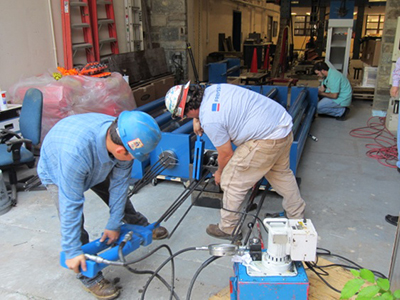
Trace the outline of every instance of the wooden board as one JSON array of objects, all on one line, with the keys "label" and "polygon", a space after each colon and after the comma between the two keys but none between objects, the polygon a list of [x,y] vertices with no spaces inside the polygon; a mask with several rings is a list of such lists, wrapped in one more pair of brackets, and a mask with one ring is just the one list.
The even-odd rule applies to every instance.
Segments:
[{"label": "wooden board", "polygon": [[[307,269],[306,268],[306,272],[309,279],[310,284],[309,295],[309,300],[336,300],[340,298],[340,294],[336,292],[331,289],[313,272]],[[338,290],[342,289],[347,281],[354,278],[351,272],[341,267],[330,267],[325,269],[330,275],[322,277],[332,286]],[[230,290],[229,286],[220,291],[216,294],[209,298],[209,300],[230,300]],[[332,264],[332,262],[322,258],[318,258],[318,265],[321,266]]]}]

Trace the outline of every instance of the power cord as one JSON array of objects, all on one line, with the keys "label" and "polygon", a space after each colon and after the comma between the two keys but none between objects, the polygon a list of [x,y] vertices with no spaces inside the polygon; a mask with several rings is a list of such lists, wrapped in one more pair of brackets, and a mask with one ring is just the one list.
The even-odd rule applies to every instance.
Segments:
[{"label": "power cord", "polygon": [[367,126],[354,129],[350,131],[349,135],[358,138],[363,138],[375,140],[375,144],[368,144],[365,146],[369,149],[366,153],[367,157],[375,159],[381,164],[387,167],[396,168],[396,164],[398,156],[398,151],[396,143],[396,137],[386,128],[385,124],[386,118],[384,117],[372,117],[367,120]]},{"label": "power cord", "polygon": [[[329,274],[328,272],[324,270],[325,268],[334,267],[341,267],[349,269],[354,269],[359,270],[364,268],[360,265],[340,255],[334,254],[330,251],[326,249],[317,247],[317,250],[323,251],[325,252],[317,252],[317,260],[314,264],[314,262],[305,262],[305,265],[321,279],[329,288],[338,293],[341,293],[341,291],[335,288],[324,279],[323,276],[328,276]],[[329,256],[336,257],[341,259],[351,264],[351,265],[340,264],[334,263],[328,265],[320,266],[318,264],[318,256],[325,256],[323,255]],[[381,273],[380,272],[371,270],[375,275],[382,278],[386,278],[386,276]]]}]

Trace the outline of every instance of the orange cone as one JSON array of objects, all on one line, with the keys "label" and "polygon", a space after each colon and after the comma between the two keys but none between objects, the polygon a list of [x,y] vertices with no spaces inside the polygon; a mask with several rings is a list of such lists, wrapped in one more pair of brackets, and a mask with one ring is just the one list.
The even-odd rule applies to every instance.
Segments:
[{"label": "orange cone", "polygon": [[257,56],[257,50],[255,46],[253,53],[252,61],[251,66],[250,72],[253,73],[258,73]]},{"label": "orange cone", "polygon": [[269,60],[269,55],[270,45],[268,45],[265,52],[265,56],[264,60],[263,69],[268,71],[270,63]]}]

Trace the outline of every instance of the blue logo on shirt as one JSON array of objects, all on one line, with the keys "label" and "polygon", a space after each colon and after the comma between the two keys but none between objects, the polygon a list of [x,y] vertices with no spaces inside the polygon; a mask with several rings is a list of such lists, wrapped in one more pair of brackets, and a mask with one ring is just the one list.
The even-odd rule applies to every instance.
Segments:
[{"label": "blue logo on shirt", "polygon": [[216,95],[214,101],[215,103],[212,104],[212,111],[214,112],[218,112],[220,109],[220,102],[219,104],[221,89],[221,85],[217,85],[216,91]]},{"label": "blue logo on shirt", "polygon": [[220,109],[220,104],[218,103],[213,103],[212,106],[212,111],[217,111],[217,113]]}]

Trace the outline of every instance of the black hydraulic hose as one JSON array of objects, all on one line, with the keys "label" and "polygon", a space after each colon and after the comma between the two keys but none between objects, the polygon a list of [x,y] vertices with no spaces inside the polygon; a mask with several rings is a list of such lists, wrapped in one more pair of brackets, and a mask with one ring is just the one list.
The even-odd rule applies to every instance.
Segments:
[{"label": "black hydraulic hose", "polygon": [[[151,275],[155,274],[155,278],[156,277],[170,290],[171,294],[170,298],[171,300],[174,295],[175,299],[179,300],[179,296],[175,293],[174,288],[174,278],[175,280],[174,271],[173,273],[171,285],[169,285],[165,279],[160,275],[155,273],[155,272],[148,270],[136,270],[132,268],[128,265],[126,265],[126,260],[122,250],[126,243],[125,241],[122,241],[119,246],[118,251],[119,259],[124,263],[124,267],[129,271],[135,274],[143,275],[144,274],[151,274]],[[172,250],[168,252],[172,253]],[[172,262],[172,266],[174,267],[174,265]]]},{"label": "black hydraulic hose", "polygon": [[189,286],[186,298],[186,300],[190,300],[192,290],[195,282],[197,278],[201,271],[211,263],[216,260],[220,258],[221,257],[215,256],[211,256],[213,257],[208,258],[198,269],[192,278],[191,282]]},{"label": "black hydraulic hose", "polygon": [[[253,222],[249,223],[252,229],[257,220],[262,207],[270,186],[270,184],[268,183],[264,192],[263,193],[259,203],[258,202],[257,210],[255,216],[253,216]],[[248,230],[248,231],[244,240],[243,244],[246,245],[250,237],[252,230]]]},{"label": "black hydraulic hose", "polygon": [[189,186],[182,193],[172,204],[167,210],[159,219],[156,223],[159,224],[163,221],[168,219],[183,203],[191,194],[204,179],[209,173],[209,171],[205,172],[199,181],[192,181]]},{"label": "black hydraulic hose", "polygon": [[143,176],[135,185],[128,195],[128,198],[132,197],[133,194],[137,193],[140,189],[146,185],[160,174],[166,169],[169,167],[169,164],[164,165],[164,163],[170,159],[172,159],[169,157],[167,158],[160,158]]},{"label": "black hydraulic hose", "polygon": [[170,260],[173,261],[173,258],[183,253],[190,251],[197,250],[197,247],[188,247],[190,248],[186,248],[179,251],[169,257],[155,270],[153,274],[148,280],[145,285],[143,290],[141,299],[144,299],[144,297],[148,287],[153,279],[155,279],[153,278],[159,274],[157,273],[161,271],[161,270]]},{"label": "black hydraulic hose", "polygon": [[[251,194],[247,202],[248,202],[246,206],[246,211],[247,213],[250,207],[253,203],[258,193],[259,189],[260,186],[263,179],[260,179],[254,186]],[[246,214],[242,214],[239,220],[239,221],[235,227],[232,234],[234,237],[232,241],[233,244],[236,241],[240,231],[244,223],[246,218]]]},{"label": "black hydraulic hose", "polygon": [[145,255],[137,259],[130,261],[126,262],[125,265],[129,265],[137,263],[149,257],[162,248],[166,248],[171,255],[172,255],[172,252],[169,246],[165,244],[163,244],[154,249]]},{"label": "black hydraulic hose", "polygon": [[207,186],[209,182],[207,182],[199,192],[199,193],[196,198],[190,205],[182,216],[181,218],[170,233],[169,235],[169,239],[170,238],[179,226],[188,213],[194,205],[199,198],[200,196]]}]

